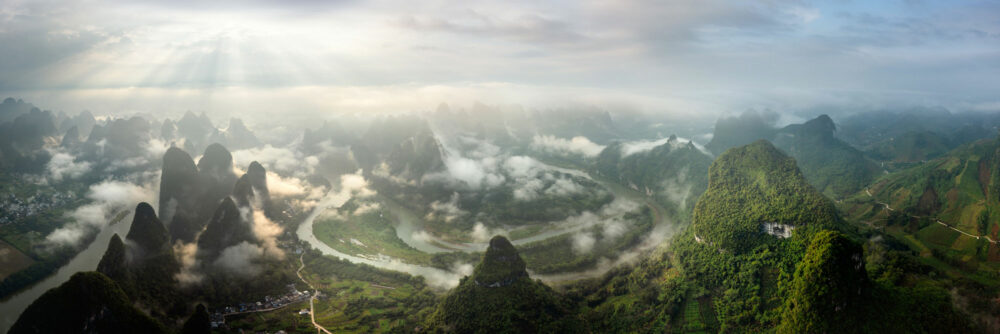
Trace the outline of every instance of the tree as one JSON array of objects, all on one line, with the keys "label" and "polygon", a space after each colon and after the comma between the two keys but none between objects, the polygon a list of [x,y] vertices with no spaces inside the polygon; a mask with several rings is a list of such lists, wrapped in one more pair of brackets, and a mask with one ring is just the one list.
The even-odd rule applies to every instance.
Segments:
[{"label": "tree", "polygon": [[817,233],[813,238],[803,258],[797,266],[789,291],[778,332],[783,333],[844,333],[864,331],[866,312],[865,308],[866,300],[871,297],[872,285],[866,274],[861,246],[837,232],[827,230]]}]

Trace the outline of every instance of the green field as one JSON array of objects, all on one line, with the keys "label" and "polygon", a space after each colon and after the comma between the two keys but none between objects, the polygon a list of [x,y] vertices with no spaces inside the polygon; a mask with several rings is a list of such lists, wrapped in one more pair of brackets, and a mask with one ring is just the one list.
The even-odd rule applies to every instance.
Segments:
[{"label": "green field", "polygon": [[417,250],[409,246],[396,235],[396,231],[390,219],[391,215],[388,211],[380,207],[372,209],[376,202],[365,202],[369,209],[359,210],[358,201],[353,200],[336,210],[336,214],[325,215],[318,218],[313,226],[315,236],[321,241],[333,248],[346,254],[368,256],[387,255],[407,262],[426,265],[431,263],[431,255]]},{"label": "green field", "polygon": [[288,305],[278,310],[267,312],[263,312],[244,314],[227,317],[227,324],[230,326],[231,332],[245,331],[250,332],[265,332],[270,331],[283,330],[289,333],[315,333],[315,329],[311,323],[310,315],[299,315],[300,310],[309,308],[309,301],[297,303]]},{"label": "green field", "polygon": [[422,280],[405,274],[388,272],[370,267],[351,264],[325,257],[315,257],[308,261],[303,276],[324,295],[315,302],[315,316],[318,323],[333,332],[356,333],[385,332],[396,326],[400,326],[417,320],[416,315],[425,309],[429,311],[436,297],[427,289]]},{"label": "green field", "polygon": [[34,261],[29,257],[20,251],[4,241],[0,240],[0,280],[31,265]]},{"label": "green field", "polygon": [[942,248],[951,248],[955,241],[961,234],[958,232],[936,223],[934,223],[922,229],[916,233],[917,238],[923,242]]}]

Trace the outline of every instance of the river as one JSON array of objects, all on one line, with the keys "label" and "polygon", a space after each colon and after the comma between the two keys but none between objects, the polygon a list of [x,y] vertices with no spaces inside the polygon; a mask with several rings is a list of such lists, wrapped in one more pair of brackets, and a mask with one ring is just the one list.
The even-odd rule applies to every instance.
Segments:
[{"label": "river", "polygon": [[300,225],[296,233],[299,239],[305,241],[326,255],[334,256],[355,263],[362,263],[381,268],[404,272],[425,277],[430,285],[444,289],[456,286],[463,275],[462,273],[447,271],[437,268],[406,263],[394,258],[384,256],[376,258],[368,258],[349,255],[339,252],[328,245],[318,240],[313,233],[313,223],[316,217],[322,214],[325,210],[338,208],[349,200],[351,196],[348,191],[331,192],[324,200],[320,202]]},{"label": "river", "polygon": [[76,272],[96,270],[97,266],[105,252],[112,236],[117,233],[122,237],[127,233],[132,221],[132,212],[129,215],[117,223],[104,226],[97,236],[95,240],[54,274],[42,280],[29,288],[18,293],[0,303],[0,332],[6,333],[24,310],[35,300],[51,288],[57,287],[68,280]]},{"label": "river", "polygon": [[[306,241],[326,255],[331,255],[356,263],[362,263],[385,269],[394,270],[425,277],[429,285],[441,289],[448,289],[457,285],[461,277],[469,274],[468,268],[458,269],[450,271],[437,268],[412,264],[386,256],[368,258],[349,255],[337,251],[314,237],[312,227],[314,219],[327,209],[338,208],[351,198],[350,190],[339,190],[329,194],[320,202],[300,225],[297,234],[300,239]],[[0,332],[6,333],[26,307],[45,292],[64,283],[76,272],[95,270],[112,236],[117,233],[122,236],[127,233],[132,217],[131,213],[119,223],[105,226],[90,245],[54,274],[23,291],[0,303]],[[670,236],[675,229],[674,222],[663,214],[663,208],[642,194],[614,183],[593,179],[611,192],[620,200],[624,199],[645,203],[653,210],[656,223],[652,233],[641,243],[622,255],[594,268],[585,271],[544,275],[533,274],[532,277],[551,283],[555,283],[600,276],[616,265],[632,261],[643,250],[651,249]],[[384,201],[397,219],[397,234],[402,240],[416,249],[430,253],[451,251],[423,238],[414,238],[414,233],[423,230],[422,221],[419,216],[397,204]],[[515,245],[534,241],[577,230],[586,227],[568,225],[549,229],[530,237],[514,240]],[[465,251],[483,251],[486,247],[486,242],[456,244],[435,240],[450,247]],[[587,174],[580,171],[549,166],[564,172],[589,178]]]},{"label": "river", "polygon": [[[641,252],[654,248],[672,235],[677,229],[676,222],[665,215],[665,209],[650,198],[638,192],[618,184],[592,178],[587,174],[580,171],[548,166],[560,171],[586,177],[597,182],[614,194],[617,200],[627,200],[645,204],[651,208],[654,216],[654,229],[641,242],[616,258],[606,261],[593,268],[582,271],[544,275],[532,274],[533,278],[540,279],[548,283],[556,283],[600,276],[615,266],[635,261]],[[442,289],[448,289],[456,286],[461,277],[469,274],[467,270],[448,271],[437,268],[406,263],[398,259],[387,256],[372,258],[347,255],[318,240],[313,234],[312,226],[315,219],[327,209],[337,208],[349,200],[351,195],[345,191],[337,191],[329,194],[300,225],[297,234],[300,239],[306,241],[324,254],[338,257],[354,263],[362,263],[381,268],[405,272],[414,275],[425,277],[429,285]],[[462,243],[452,243],[433,237],[414,238],[415,233],[423,230],[423,222],[420,216],[401,205],[383,197],[380,202],[391,212],[396,221],[397,236],[411,247],[424,252],[434,253],[458,250],[465,251],[484,251],[488,242]],[[535,241],[582,229],[589,226],[568,224],[546,229],[530,237],[513,240],[512,243],[516,245]]]}]

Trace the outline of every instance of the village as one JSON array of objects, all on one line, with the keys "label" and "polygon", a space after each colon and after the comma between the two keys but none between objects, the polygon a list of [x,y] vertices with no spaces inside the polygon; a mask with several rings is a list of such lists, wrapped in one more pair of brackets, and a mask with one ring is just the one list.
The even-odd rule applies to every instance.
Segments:
[{"label": "village", "polygon": [[[293,284],[288,284],[288,293],[277,297],[267,296],[261,301],[242,303],[232,306],[227,306],[216,309],[210,313],[211,324],[212,328],[225,329],[227,327],[225,319],[228,316],[247,313],[264,312],[280,309],[288,305],[308,300],[313,295],[308,291],[298,291]],[[309,315],[309,309],[304,309],[299,311],[299,315]]]},{"label": "village", "polygon": [[50,196],[43,196],[41,192],[25,199],[20,198],[14,194],[10,193],[4,195],[0,200],[0,225],[8,224],[33,215],[50,210],[53,208],[60,207],[78,198],[73,192],[69,191],[64,192],[56,192]]}]

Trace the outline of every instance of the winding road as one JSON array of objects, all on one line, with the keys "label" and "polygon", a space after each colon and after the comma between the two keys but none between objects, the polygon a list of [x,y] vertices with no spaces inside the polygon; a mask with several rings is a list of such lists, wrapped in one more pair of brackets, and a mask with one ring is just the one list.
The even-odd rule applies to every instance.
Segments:
[{"label": "winding road", "polygon": [[[958,229],[948,224],[947,224],[936,218],[933,218],[937,223],[941,225],[964,235],[978,239],[985,239],[991,243],[1000,243],[987,235],[974,235]],[[887,210],[891,211],[895,211],[886,203],[878,201],[873,195],[867,187],[865,191],[868,196],[874,199],[876,203],[884,206]],[[914,218],[922,218],[921,216],[907,215]]]},{"label": "winding road", "polygon": [[302,276],[301,271],[305,268],[304,259],[304,254],[300,254],[300,267],[296,273],[299,278],[306,284],[308,285],[313,292],[310,297],[310,311],[311,321],[313,325],[317,330],[317,334],[324,332],[328,334],[333,334],[315,321],[314,301],[318,292],[318,290]]}]

